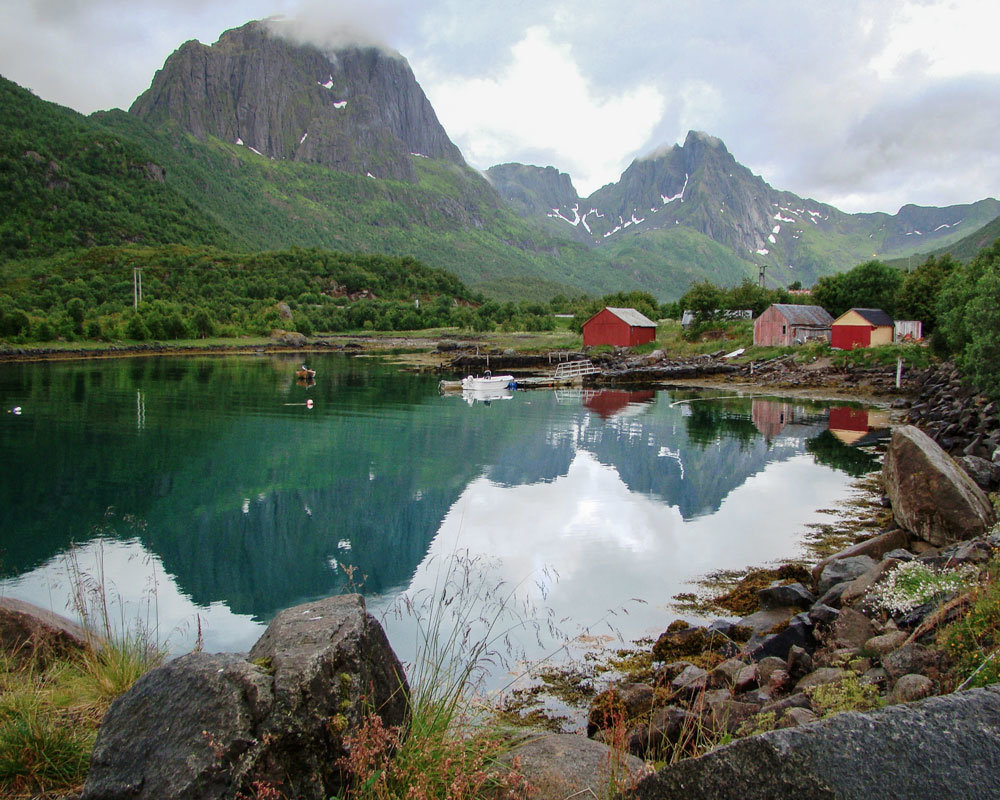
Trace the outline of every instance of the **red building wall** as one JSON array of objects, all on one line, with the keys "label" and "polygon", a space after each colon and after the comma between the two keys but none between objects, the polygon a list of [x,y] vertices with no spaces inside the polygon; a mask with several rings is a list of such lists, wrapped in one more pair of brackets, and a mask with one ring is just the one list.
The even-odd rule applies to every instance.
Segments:
[{"label": "red building wall", "polygon": [[851,350],[860,347],[869,347],[871,340],[872,325],[833,325],[832,330],[832,338],[831,343],[832,347],[845,350]]},{"label": "red building wall", "polygon": [[655,328],[643,327],[632,327],[607,309],[603,310],[583,324],[583,339],[584,346],[610,345],[615,346],[636,346],[655,340]]},{"label": "red building wall", "polygon": [[787,324],[787,320],[778,310],[771,306],[762,313],[754,322],[754,344],[762,346],[778,346],[791,344],[792,338],[791,326]]}]

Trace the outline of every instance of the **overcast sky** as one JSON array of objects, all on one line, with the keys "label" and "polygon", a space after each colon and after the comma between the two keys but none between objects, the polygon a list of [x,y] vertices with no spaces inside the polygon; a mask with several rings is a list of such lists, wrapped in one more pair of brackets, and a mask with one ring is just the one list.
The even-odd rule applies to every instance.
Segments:
[{"label": "overcast sky", "polygon": [[319,36],[344,28],[357,38],[384,42],[406,56],[446,129],[471,164],[482,169],[508,160],[556,167],[568,173],[583,196],[618,177],[632,159],[683,140],[690,128],[720,137],[736,158],[776,188],[830,203],[846,211],[896,211],[904,203],[942,206],[1000,195],[1000,58],[995,57],[1000,5],[996,0],[794,0],[633,0],[629,4],[594,0],[325,0],[144,0],[0,0],[0,73],[45,98],[84,112],[113,107],[127,108],[170,53],[189,38],[212,44],[225,29],[274,14],[298,16]]}]

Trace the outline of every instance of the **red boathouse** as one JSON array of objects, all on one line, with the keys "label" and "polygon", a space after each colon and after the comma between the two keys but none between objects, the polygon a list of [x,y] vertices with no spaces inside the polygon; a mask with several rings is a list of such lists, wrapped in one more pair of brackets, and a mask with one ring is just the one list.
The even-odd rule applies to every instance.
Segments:
[{"label": "red boathouse", "polygon": [[635,309],[606,307],[582,324],[584,346],[608,345],[630,347],[641,345],[654,340],[656,333],[656,324]]}]

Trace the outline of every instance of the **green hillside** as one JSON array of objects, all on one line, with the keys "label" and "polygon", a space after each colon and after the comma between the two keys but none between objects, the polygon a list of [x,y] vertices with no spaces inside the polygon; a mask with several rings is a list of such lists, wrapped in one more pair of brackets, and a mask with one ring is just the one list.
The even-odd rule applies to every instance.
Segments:
[{"label": "green hillside", "polygon": [[897,259],[887,262],[895,266],[903,268],[909,268],[924,262],[929,257],[934,256],[951,255],[954,259],[962,261],[969,261],[976,257],[982,250],[1000,239],[1000,217],[986,224],[972,233],[950,244],[928,251],[915,252],[911,257]]},{"label": "green hillside", "polygon": [[412,156],[419,181],[412,183],[336,172],[320,165],[268,159],[243,147],[208,137],[204,143],[170,125],[156,130],[122,111],[97,114],[93,119],[107,130],[143,144],[166,167],[170,186],[229,230],[242,248],[273,249],[295,246],[412,256],[432,266],[449,270],[471,286],[500,299],[544,298],[566,290],[602,292],[620,289],[613,277],[598,274],[598,260],[587,246],[545,232],[523,220],[503,206],[493,189],[476,171],[444,161]]},{"label": "green hillside", "polygon": [[128,139],[95,125],[74,111],[40,99],[10,81],[0,78],[0,208],[0,260],[56,253],[66,248],[134,242],[156,243],[183,242],[192,244],[228,246],[234,242],[228,231],[176,191],[148,152]]}]

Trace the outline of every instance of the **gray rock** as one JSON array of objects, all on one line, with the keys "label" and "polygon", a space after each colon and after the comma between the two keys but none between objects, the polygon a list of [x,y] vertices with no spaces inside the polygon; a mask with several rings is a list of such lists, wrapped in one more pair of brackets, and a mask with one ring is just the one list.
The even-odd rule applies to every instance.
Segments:
[{"label": "gray rock", "polygon": [[735,659],[729,659],[717,665],[709,672],[708,685],[709,689],[728,688],[733,687],[739,674],[747,665],[743,660]]},{"label": "gray rock", "polygon": [[740,626],[750,628],[758,633],[767,632],[790,619],[797,611],[797,609],[791,608],[773,608],[756,612],[740,619],[738,623]]},{"label": "gray rock", "polygon": [[934,683],[931,679],[924,675],[910,673],[900,676],[894,685],[889,698],[889,703],[906,703],[922,699],[931,695],[934,690]]},{"label": "gray rock", "polygon": [[281,612],[249,654],[256,664],[234,655],[188,654],[151,671],[113,703],[99,731],[82,797],[91,800],[197,798],[233,798],[257,780],[288,796],[324,800],[345,787],[335,762],[347,752],[342,737],[357,727],[364,714],[374,710],[388,727],[403,724],[409,694],[401,667],[376,620],[367,614],[360,595],[329,598]]},{"label": "gray rock", "polygon": [[877,562],[868,555],[860,555],[840,559],[832,561],[825,566],[820,574],[817,586],[817,593],[822,598],[828,590],[837,584],[853,580],[876,566]]},{"label": "gray rock", "polygon": [[797,692],[803,692],[807,689],[812,687],[834,683],[849,677],[854,674],[847,670],[833,667],[822,667],[805,676],[795,686]]},{"label": "gray rock", "polygon": [[131,798],[232,797],[232,785],[240,785],[248,779],[246,757],[260,748],[256,733],[275,709],[271,675],[234,654],[191,653],[152,670],[138,680],[130,691],[113,702],[99,729],[82,797],[109,800]]},{"label": "gray rock", "polygon": [[904,631],[896,630],[887,633],[872,637],[864,643],[863,650],[871,654],[880,658],[902,646],[908,638],[908,634]]},{"label": "gray rock", "polygon": [[757,680],[762,686],[769,682],[772,673],[778,670],[784,670],[787,664],[785,660],[774,656],[768,656],[761,659],[757,664],[756,674]]},{"label": "gray rock", "polygon": [[757,592],[762,610],[766,610],[774,608],[789,607],[808,609],[815,603],[816,597],[800,583],[781,584],[777,582]]},{"label": "gray rock", "polygon": [[897,680],[903,675],[911,673],[918,673],[927,675],[932,678],[937,676],[940,660],[940,654],[935,650],[916,643],[912,643],[903,646],[883,657],[882,664],[892,679]]},{"label": "gray rock", "polygon": [[[640,683],[624,683],[610,688],[597,695],[592,702],[588,718],[588,735],[593,735],[596,731],[613,727],[614,725],[626,723],[641,715],[649,713],[653,705],[655,691],[651,685]],[[698,670],[699,668],[689,665],[679,674],[686,675],[688,670]]]},{"label": "gray rock", "polygon": [[305,345],[307,340],[303,334],[294,331],[274,330],[271,335],[272,339],[277,343],[294,347],[301,347]]},{"label": "gray rock", "polygon": [[633,726],[628,732],[626,738],[626,745],[630,753],[640,758],[661,757],[669,746],[677,744],[684,732],[696,730],[698,722],[698,715],[676,706],[666,706],[654,710],[648,721]]},{"label": "gray rock", "polygon": [[99,645],[95,638],[80,626],[64,617],[32,604],[9,597],[0,597],[0,648],[4,653],[43,658],[60,658],[89,649],[94,645]]},{"label": "gray rock", "polygon": [[798,646],[792,646],[789,651],[786,662],[786,669],[793,678],[797,679],[814,670],[814,664],[813,659],[809,652],[803,648]]},{"label": "gray rock", "polygon": [[939,546],[983,535],[995,521],[992,506],[983,492],[975,483],[932,439],[914,426],[907,425],[895,428],[883,465],[883,483],[892,503],[893,512],[900,525],[931,544]]},{"label": "gray rock", "polygon": [[794,796],[814,800],[921,800],[932,797],[1000,798],[1000,785],[990,778],[1000,760],[1000,687],[990,687],[867,712],[838,714],[811,725],[776,731],[738,741],[700,757],[666,767],[638,783],[634,796],[639,800],[728,800],[737,796],[744,800],[777,800]]},{"label": "gray rock", "polygon": [[644,762],[632,755],[617,753],[606,745],[581,736],[569,734],[550,734],[527,740],[503,756],[504,763],[510,764],[517,758],[520,773],[527,779],[528,787],[527,797],[533,800],[564,800],[569,797],[605,797],[613,784],[623,791],[650,772]]},{"label": "gray rock", "polygon": [[708,675],[707,671],[699,667],[693,665],[688,667],[671,681],[670,686],[673,691],[689,698],[692,698],[706,689],[708,681]]},{"label": "gray rock", "polygon": [[897,527],[882,532],[871,538],[850,546],[839,552],[823,559],[816,564],[812,571],[812,579],[814,584],[818,582],[823,571],[830,563],[852,557],[863,555],[868,556],[874,560],[878,560],[886,556],[890,550],[906,547],[909,543],[910,535],[905,531]]},{"label": "gray rock", "polygon": [[798,708],[811,709],[811,702],[808,696],[802,692],[797,692],[784,698],[767,703],[760,709],[761,713],[774,713],[779,719],[785,711],[790,708]]},{"label": "gray rock", "polygon": [[885,669],[881,667],[872,667],[864,672],[859,679],[859,683],[866,685],[882,686],[888,683],[889,679],[889,675]]},{"label": "gray rock", "polygon": [[859,612],[849,608],[844,608],[830,627],[830,637],[833,644],[838,647],[847,647],[860,648],[878,632],[869,618]]},{"label": "gray rock", "polygon": [[[839,610],[830,606],[820,603],[816,603],[808,612],[810,619],[816,624],[829,624],[840,614]],[[842,587],[846,587],[847,583],[837,584]]]},{"label": "gray rock", "polygon": [[841,606],[856,606],[863,600],[871,588],[899,563],[892,559],[886,558],[869,571],[848,583],[841,595]]},{"label": "gray rock", "polygon": [[777,728],[789,728],[811,723],[818,719],[815,713],[808,708],[792,707],[787,709],[778,721]]},{"label": "gray rock", "polygon": [[1000,466],[985,458],[973,455],[964,455],[954,460],[984,492],[992,491],[1000,482]]}]

